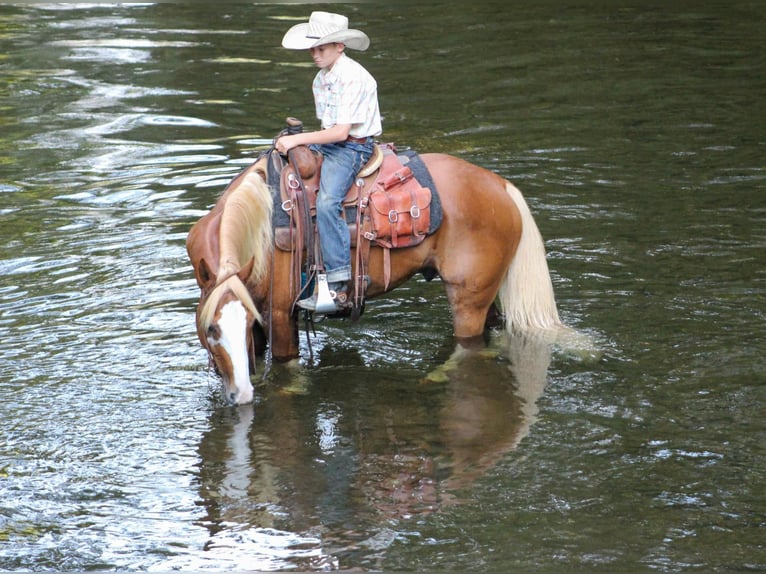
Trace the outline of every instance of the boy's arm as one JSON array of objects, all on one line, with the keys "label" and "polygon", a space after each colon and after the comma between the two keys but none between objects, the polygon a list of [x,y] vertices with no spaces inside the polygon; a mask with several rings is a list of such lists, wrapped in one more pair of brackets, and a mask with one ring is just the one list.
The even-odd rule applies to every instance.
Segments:
[{"label": "boy's arm", "polygon": [[322,144],[341,142],[348,138],[352,124],[336,124],[336,125],[319,131],[309,132],[304,132],[292,135],[286,135],[279,138],[276,143],[276,148],[280,153],[285,154],[291,149],[299,145]]}]

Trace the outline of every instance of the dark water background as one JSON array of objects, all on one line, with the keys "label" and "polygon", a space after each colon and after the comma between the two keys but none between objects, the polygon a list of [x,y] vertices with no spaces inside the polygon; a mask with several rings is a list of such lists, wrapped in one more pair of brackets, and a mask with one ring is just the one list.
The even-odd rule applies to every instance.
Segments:
[{"label": "dark water background", "polygon": [[194,332],[196,291],[183,243],[190,225],[210,207],[227,181],[266,147],[288,114],[312,121],[309,85],[315,69],[306,55],[279,49],[282,32],[309,13],[309,6],[222,4],[0,6],[0,570],[344,569],[439,570],[741,571],[766,569],[765,292],[766,202],[766,6],[761,2],[621,3],[585,2],[565,6],[546,3],[331,5],[372,37],[372,48],[357,58],[378,78],[386,141],[458,155],[510,178],[525,194],[543,234],[562,316],[598,343],[600,359],[576,357],[495,335],[489,353],[456,366],[443,383],[420,383],[452,353],[449,313],[441,285],[414,280],[388,298],[370,303],[361,323],[323,322],[314,341],[315,365],[298,374],[276,372],[268,384],[259,382],[255,407],[224,408]]}]

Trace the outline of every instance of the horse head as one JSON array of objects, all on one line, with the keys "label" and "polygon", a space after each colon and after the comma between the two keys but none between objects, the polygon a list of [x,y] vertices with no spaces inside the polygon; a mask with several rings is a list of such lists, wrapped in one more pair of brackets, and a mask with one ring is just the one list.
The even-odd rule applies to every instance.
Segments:
[{"label": "horse head", "polygon": [[224,398],[231,404],[249,403],[253,398],[253,388],[250,382],[250,373],[254,371],[256,350],[262,350],[264,319],[255,304],[259,301],[262,306],[271,262],[272,240],[271,216],[273,204],[270,190],[264,179],[262,164],[256,163],[242,173],[229,185],[212,210],[194,225],[187,236],[187,249],[200,291],[200,299],[197,309],[197,330],[200,341],[209,354],[212,363],[222,379]]},{"label": "horse head", "polygon": [[251,402],[253,398],[253,389],[250,379],[250,367],[255,363],[254,354],[253,328],[256,322],[263,325],[263,319],[256,307],[246,285],[253,268],[252,258],[248,265],[238,271],[222,278],[212,290],[198,309],[197,324],[198,335],[202,344],[208,351],[211,361],[222,380],[224,398],[229,404],[237,405]]}]

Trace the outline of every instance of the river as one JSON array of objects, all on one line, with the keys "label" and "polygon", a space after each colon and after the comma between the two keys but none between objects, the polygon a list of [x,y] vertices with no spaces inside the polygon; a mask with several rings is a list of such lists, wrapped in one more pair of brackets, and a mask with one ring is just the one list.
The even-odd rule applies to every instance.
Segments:
[{"label": "river", "polygon": [[385,140],[422,151],[447,152],[497,172],[522,189],[543,235],[561,316],[593,341],[594,352],[578,355],[494,333],[487,352],[457,365],[442,382],[424,382],[452,353],[451,320],[441,284],[414,279],[385,298],[370,302],[361,322],[320,322],[300,374],[275,372],[256,383],[255,405],[226,408],[195,333],[194,312],[198,294],[183,243],[189,228],[213,203],[227,182],[266,148],[288,115],[313,123],[310,84],[315,68],[306,54],[279,48],[283,31],[308,17],[309,6],[199,3],[0,5],[0,439],[0,570],[391,570],[676,572],[766,570],[766,434],[763,423],[766,400],[766,102],[766,6],[760,2],[585,3],[331,4],[371,37],[371,50],[354,56],[378,78]]}]

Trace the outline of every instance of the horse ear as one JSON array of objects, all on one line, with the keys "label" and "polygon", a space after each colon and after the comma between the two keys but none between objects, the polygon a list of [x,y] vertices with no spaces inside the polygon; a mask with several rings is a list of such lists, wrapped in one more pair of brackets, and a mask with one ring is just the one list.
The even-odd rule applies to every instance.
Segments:
[{"label": "horse ear", "polygon": [[241,268],[237,274],[238,278],[242,281],[243,284],[246,284],[249,278],[252,273],[254,265],[254,256],[249,261],[245,266]]},{"label": "horse ear", "polygon": [[205,259],[203,258],[199,261],[198,275],[198,279],[201,286],[207,285],[215,280],[215,277]]}]

